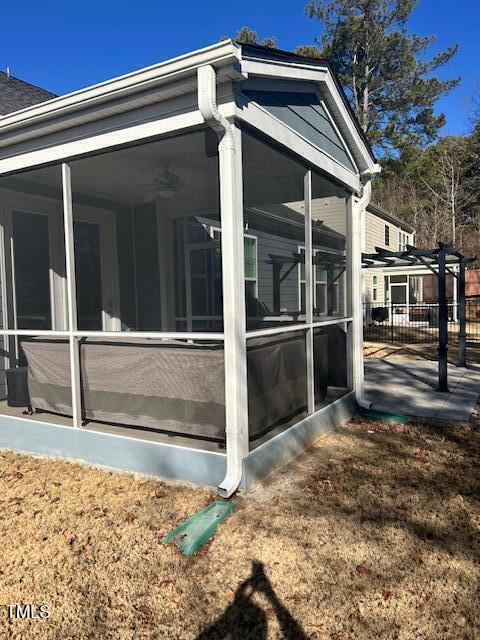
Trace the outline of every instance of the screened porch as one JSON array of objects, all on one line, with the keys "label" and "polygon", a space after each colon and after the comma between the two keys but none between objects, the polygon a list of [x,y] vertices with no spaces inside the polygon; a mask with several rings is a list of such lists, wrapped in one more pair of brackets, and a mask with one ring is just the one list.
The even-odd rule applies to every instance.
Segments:
[{"label": "screened porch", "polygon": [[[223,241],[217,135],[209,128],[186,133],[0,178],[2,217],[2,363],[0,412],[20,416],[29,411],[30,419],[115,433],[120,432],[202,448],[225,448],[224,290],[232,285],[223,279],[222,256]],[[347,345],[349,321],[347,287],[347,191],[248,130],[241,131],[243,162],[243,259],[247,368],[249,441],[252,448],[347,393],[351,387]],[[9,385],[28,383],[28,399],[23,406],[13,406]]]}]

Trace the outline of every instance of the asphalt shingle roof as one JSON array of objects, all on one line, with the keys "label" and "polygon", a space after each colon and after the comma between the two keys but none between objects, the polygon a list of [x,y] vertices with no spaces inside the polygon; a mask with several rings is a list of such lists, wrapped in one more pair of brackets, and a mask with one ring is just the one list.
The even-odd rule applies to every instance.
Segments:
[{"label": "asphalt shingle roof", "polygon": [[0,116],[49,100],[56,97],[56,95],[46,90],[40,88],[0,71]]}]

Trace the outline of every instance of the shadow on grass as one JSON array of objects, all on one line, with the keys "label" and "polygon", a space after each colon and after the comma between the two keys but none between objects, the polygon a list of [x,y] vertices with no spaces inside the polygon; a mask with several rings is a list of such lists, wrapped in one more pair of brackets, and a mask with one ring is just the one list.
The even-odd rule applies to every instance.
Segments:
[{"label": "shadow on grass", "polygon": [[265,573],[263,564],[257,561],[253,561],[251,575],[238,588],[235,594],[234,600],[220,617],[211,625],[199,634],[196,640],[220,640],[224,638],[235,640],[263,640],[267,638],[268,624],[267,613],[252,599],[255,593],[262,593],[272,606],[273,612],[279,623],[282,635],[285,640],[307,640],[307,636],[301,626],[293,617],[277,596],[268,578]]},{"label": "shadow on grass", "polygon": [[[356,428],[355,423],[359,418],[355,416],[350,424],[339,428],[334,432],[339,436],[347,438],[352,445],[344,452],[339,451],[332,462],[325,464],[320,458],[305,479],[299,474],[298,494],[302,497],[291,502],[290,507],[294,523],[297,515],[314,520],[319,514],[341,520],[349,527],[370,523],[383,529],[393,525],[413,535],[413,540],[421,541],[448,553],[472,558],[477,547],[478,531],[476,524],[464,515],[463,508],[458,507],[459,515],[463,515],[461,527],[448,506],[456,500],[472,502],[472,509],[477,504],[480,491],[480,428],[472,425],[444,426],[408,425],[396,427],[384,426],[364,420],[362,427]],[[368,489],[368,499],[362,500],[358,497],[363,489]],[[445,517],[443,521],[431,515],[438,511]],[[332,489],[324,492],[325,478]],[[272,525],[270,533],[283,534]],[[295,539],[296,531],[293,526],[289,535]],[[292,463],[292,467],[300,463],[298,458]],[[308,452],[304,456],[315,455],[314,451]]]}]

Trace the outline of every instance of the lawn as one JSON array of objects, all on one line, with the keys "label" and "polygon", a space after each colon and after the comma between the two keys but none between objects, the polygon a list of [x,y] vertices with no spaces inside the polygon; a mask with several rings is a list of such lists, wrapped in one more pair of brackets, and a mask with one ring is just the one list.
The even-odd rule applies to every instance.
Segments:
[{"label": "lawn", "polygon": [[239,509],[221,526],[215,538],[193,558],[183,558],[175,546],[161,545],[163,535],[214,498],[214,493],[53,461],[2,452],[0,456],[2,562],[0,569],[0,604],[17,603],[49,604],[49,620],[7,620],[7,608],[0,607],[2,638],[109,639],[157,638],[162,639],[270,638],[347,640],[400,639],[416,640],[473,639],[480,637],[478,586],[480,582],[480,435],[478,425],[435,428],[411,425],[388,426],[356,419],[325,438],[250,494],[235,498]]}]

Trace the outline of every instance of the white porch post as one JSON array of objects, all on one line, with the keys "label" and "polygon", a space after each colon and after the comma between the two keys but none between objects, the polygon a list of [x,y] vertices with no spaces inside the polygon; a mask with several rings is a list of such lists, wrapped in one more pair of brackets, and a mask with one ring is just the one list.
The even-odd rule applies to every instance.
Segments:
[{"label": "white porch post", "polygon": [[79,345],[78,338],[73,334],[78,330],[75,270],[74,238],[73,231],[73,214],[71,184],[71,173],[69,165],[62,163],[62,170],[63,201],[64,217],[65,254],[66,262],[67,300],[67,308],[69,343],[71,386],[73,426],[77,428],[81,427],[81,417],[82,413],[81,402]]},{"label": "white porch post", "polygon": [[361,265],[362,243],[362,236],[361,221],[370,198],[371,190],[370,181],[364,187],[364,193],[360,199],[352,195],[348,198],[347,207],[347,237],[349,244],[347,255],[350,291],[350,298],[352,321],[351,331],[352,353],[352,385],[356,395],[357,402],[361,405],[370,405],[364,398],[364,373],[363,350],[363,315],[362,292],[362,269]]},{"label": "white porch post", "polygon": [[248,454],[248,408],[246,352],[246,315],[244,273],[243,189],[241,131],[237,126],[233,125],[231,133],[224,133],[219,144],[219,157],[222,263],[223,293],[225,382],[227,475],[219,488],[221,495],[228,497],[237,489],[242,473],[242,461]]},{"label": "white porch post", "polygon": [[312,174],[310,170],[306,173],[304,181],[305,241],[305,297],[307,330],[306,337],[307,388],[308,414],[314,413],[315,409],[314,376],[314,348],[313,329],[312,325],[313,319],[313,281],[316,267],[312,267],[312,235],[311,212],[312,182]]}]

